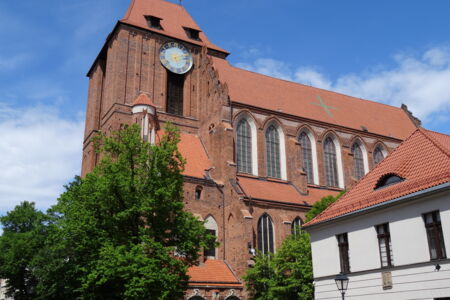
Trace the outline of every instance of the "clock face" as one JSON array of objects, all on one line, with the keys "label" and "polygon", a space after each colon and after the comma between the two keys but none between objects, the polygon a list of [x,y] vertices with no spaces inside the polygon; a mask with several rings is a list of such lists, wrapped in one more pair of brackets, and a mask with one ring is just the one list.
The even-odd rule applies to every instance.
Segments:
[{"label": "clock face", "polygon": [[163,45],[160,50],[160,58],[162,65],[172,72],[178,74],[184,74],[190,70],[193,64],[193,59],[192,55],[187,48],[183,45],[176,42],[170,42]]}]

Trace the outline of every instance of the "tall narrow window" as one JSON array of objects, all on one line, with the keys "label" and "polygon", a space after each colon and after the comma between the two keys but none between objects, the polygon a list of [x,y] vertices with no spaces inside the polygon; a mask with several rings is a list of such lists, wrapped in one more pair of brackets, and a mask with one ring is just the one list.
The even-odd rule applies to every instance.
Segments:
[{"label": "tall narrow window", "polygon": [[391,240],[390,235],[389,225],[388,223],[376,226],[377,235],[379,244],[379,248],[381,264],[381,267],[392,267],[393,265],[393,256]]},{"label": "tall narrow window", "polygon": [[336,150],[335,145],[331,137],[327,137],[324,143],[324,158],[325,166],[326,184],[329,186],[337,187],[338,185],[338,174],[337,165]]},{"label": "tall narrow window", "polygon": [[384,159],[384,155],[382,150],[380,146],[377,146],[374,151],[373,155],[374,159],[374,163],[377,164],[380,162]]},{"label": "tall narrow window", "polygon": [[[204,225],[207,233],[216,237],[218,236],[218,227],[216,222],[212,216],[208,216],[210,217],[206,218],[205,223]],[[204,257],[207,258],[212,259],[216,258],[216,255],[215,240],[210,242],[204,249]]]},{"label": "tall narrow window", "polygon": [[307,183],[313,183],[313,168],[312,151],[310,138],[308,137],[307,133],[303,132],[300,135],[299,140],[301,147],[301,151],[303,163],[303,168],[306,174],[307,178]]},{"label": "tall narrow window", "polygon": [[430,256],[430,260],[438,259],[442,259],[446,258],[446,254],[444,241],[441,223],[440,215],[439,211],[432,211],[434,212],[427,213],[423,215],[424,220],[427,234]]},{"label": "tall narrow window", "polygon": [[251,129],[249,124],[247,120],[244,118],[239,121],[237,128],[237,143],[236,147],[237,161],[237,167],[239,172],[247,173],[252,174],[252,142]]},{"label": "tall narrow window", "polygon": [[266,140],[266,146],[267,168],[267,175],[270,177],[281,178],[280,163],[280,141],[279,134],[277,129],[274,125],[270,125],[267,129],[265,134]]},{"label": "tall narrow window", "polygon": [[258,222],[258,249],[264,254],[274,253],[274,238],[273,225],[270,217],[266,214],[262,215],[264,216],[261,216]]},{"label": "tall narrow window", "polygon": [[361,147],[358,143],[354,143],[352,146],[351,151],[353,155],[353,174],[355,178],[359,180],[359,179],[363,177],[365,173],[364,168],[364,161],[363,154],[361,148]]},{"label": "tall narrow window", "polygon": [[184,75],[177,74],[167,71],[167,112],[173,114],[179,115],[183,115],[183,101],[184,79]]},{"label": "tall narrow window", "polygon": [[300,217],[296,217],[292,223],[291,227],[291,231],[293,235],[299,235],[301,233],[302,219],[301,221]]},{"label": "tall narrow window", "polygon": [[[207,258],[215,258],[215,241],[210,241],[208,245],[205,247],[204,252],[204,257]],[[206,233],[212,235],[216,237],[216,230],[208,229],[206,229]]]},{"label": "tall narrow window", "polygon": [[348,238],[347,233],[344,233],[336,236],[338,241],[339,252],[340,258],[340,264],[341,272],[344,273],[349,273],[350,271],[349,255],[349,251]]}]

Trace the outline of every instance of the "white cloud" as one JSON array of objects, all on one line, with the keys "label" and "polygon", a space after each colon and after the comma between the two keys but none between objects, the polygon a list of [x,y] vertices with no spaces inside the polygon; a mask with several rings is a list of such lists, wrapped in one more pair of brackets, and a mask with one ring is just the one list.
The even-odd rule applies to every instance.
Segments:
[{"label": "white cloud", "polygon": [[335,91],[365,99],[374,100],[399,107],[404,102],[414,115],[420,118],[426,123],[443,123],[448,122],[450,109],[450,47],[435,47],[426,51],[420,56],[401,54],[395,56],[393,66],[389,68],[381,68],[377,66],[364,72],[344,75],[331,80],[324,72],[319,71],[317,67],[305,66],[298,67],[292,66],[284,62],[268,58],[260,58],[251,63],[240,63],[236,66],[253,71],[280,78],[299,82],[304,84]]},{"label": "white cloud", "polygon": [[14,208],[14,206],[25,200],[35,202],[38,208],[45,209],[55,203],[58,196],[64,190],[63,185],[68,183],[75,175],[80,173],[81,166],[83,129],[84,123],[81,117],[73,121],[64,118],[56,108],[45,106],[19,109],[0,104],[0,170],[0,212],[4,213]]}]

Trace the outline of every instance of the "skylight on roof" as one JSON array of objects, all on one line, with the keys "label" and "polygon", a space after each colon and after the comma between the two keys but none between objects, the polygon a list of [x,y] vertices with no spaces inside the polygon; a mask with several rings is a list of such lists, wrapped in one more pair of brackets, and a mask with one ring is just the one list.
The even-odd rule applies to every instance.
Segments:
[{"label": "skylight on roof", "polygon": [[400,182],[404,181],[404,178],[392,173],[382,175],[376,184],[374,190],[382,188],[399,183]]},{"label": "skylight on roof", "polygon": [[162,30],[163,29],[161,25],[161,20],[163,19],[153,16],[145,16],[147,23],[149,27]]},{"label": "skylight on roof", "polygon": [[184,27],[184,29],[186,33],[189,38],[194,40],[201,41],[200,36],[199,38],[200,31],[195,29],[191,28]]}]

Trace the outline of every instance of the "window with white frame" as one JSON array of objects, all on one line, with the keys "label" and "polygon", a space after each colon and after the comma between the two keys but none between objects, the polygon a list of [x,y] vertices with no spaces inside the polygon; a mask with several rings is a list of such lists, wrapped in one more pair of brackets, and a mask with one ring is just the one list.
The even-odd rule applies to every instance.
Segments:
[{"label": "window with white frame", "polygon": [[243,118],[237,123],[236,136],[236,148],[237,164],[238,172],[248,173],[251,174],[253,173],[252,166],[253,166],[252,159],[252,133],[250,125],[247,119]]},{"label": "window with white frame", "polygon": [[326,137],[324,144],[324,156],[325,172],[326,182],[327,186],[337,187],[339,186],[338,171],[337,161],[336,148],[334,141],[331,137]]},{"label": "window with white frame", "polygon": [[274,253],[274,232],[272,220],[268,214],[263,214],[260,218],[258,222],[258,233],[257,237],[258,241],[258,249],[264,254]]},{"label": "window with white frame", "polygon": [[271,124],[266,130],[265,136],[266,140],[265,145],[266,143],[267,176],[277,178],[281,178],[281,169],[280,146],[280,138],[278,130],[275,125]]},{"label": "window with white frame", "polygon": [[343,233],[336,236],[338,243],[339,251],[340,263],[341,273],[350,273],[349,251],[348,237],[347,233]]},{"label": "window with white frame", "polygon": [[446,259],[446,253],[444,240],[441,223],[440,215],[439,211],[435,211],[424,214],[423,217],[425,224],[426,229],[429,248],[430,256],[430,260],[441,259]]},{"label": "window with white frame", "polygon": [[306,132],[302,132],[299,137],[299,141],[301,148],[301,153],[303,166],[303,170],[305,171],[307,179],[307,183],[314,183],[313,165],[313,161],[312,150],[311,141],[307,133]]},{"label": "window with white frame", "polygon": [[[218,236],[218,228],[217,224],[215,220],[212,216],[208,216],[210,217],[206,218],[204,226],[205,226],[206,230],[207,233],[216,237]],[[204,258],[215,259],[216,257],[215,239],[214,241],[210,241],[212,242],[204,248]]]}]

